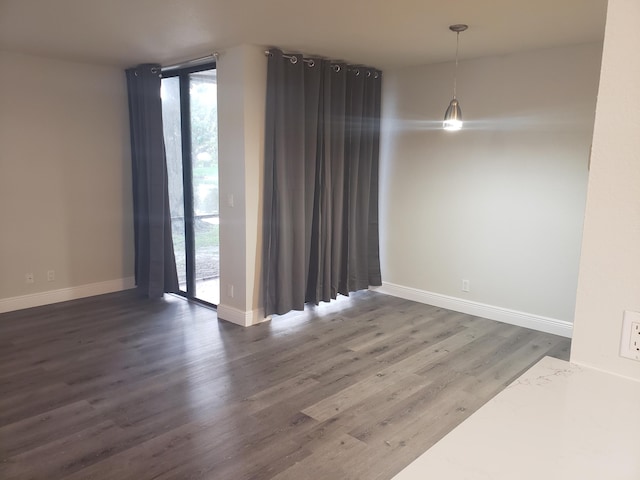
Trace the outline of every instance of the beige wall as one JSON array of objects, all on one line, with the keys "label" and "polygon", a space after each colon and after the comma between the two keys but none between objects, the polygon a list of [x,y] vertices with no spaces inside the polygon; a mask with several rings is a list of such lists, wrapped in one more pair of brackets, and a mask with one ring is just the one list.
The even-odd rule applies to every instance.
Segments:
[{"label": "beige wall", "polygon": [[[246,237],[245,200],[244,179],[245,175],[244,106],[245,101],[244,82],[244,58],[241,51],[236,48],[221,53],[217,63],[218,99],[218,119],[219,143],[218,147],[219,169],[220,221],[220,305],[224,305],[244,311],[246,291],[244,275],[246,262],[245,253]],[[232,284],[234,288],[233,298],[228,293],[228,288]],[[228,201],[233,195],[233,207]]]},{"label": "beige wall", "polygon": [[640,16],[640,3],[636,0],[609,0],[600,84],[596,114],[579,280],[571,361],[640,380],[640,362],[618,357],[623,310],[640,311],[640,57],[637,52],[640,41],[640,32],[636,24]]},{"label": "beige wall", "polygon": [[[570,322],[573,318],[588,170],[601,52],[599,43],[460,62],[458,74],[458,94],[466,124],[461,132],[446,132],[441,129],[442,116],[451,96],[453,67],[450,63],[385,72],[383,96],[383,132],[381,147],[380,197],[381,253],[383,281],[393,284],[529,314]],[[470,280],[470,293],[461,292],[462,279]]]},{"label": "beige wall", "polygon": [[[133,275],[133,246],[131,213],[131,189],[126,89],[124,73],[119,69],[64,62],[36,57],[0,52],[0,197],[0,299],[126,278]],[[55,270],[56,281],[46,282],[47,270]],[[35,284],[26,284],[25,273],[35,274]]]},{"label": "beige wall", "polygon": [[[262,247],[262,192],[266,80],[266,60],[263,47],[242,45],[221,52],[217,63],[218,85],[220,205],[220,273],[221,297],[218,313],[221,318],[245,325],[256,323],[263,320],[260,310]],[[233,298],[229,294],[229,285],[233,285]],[[228,203],[232,195],[233,207]]]}]

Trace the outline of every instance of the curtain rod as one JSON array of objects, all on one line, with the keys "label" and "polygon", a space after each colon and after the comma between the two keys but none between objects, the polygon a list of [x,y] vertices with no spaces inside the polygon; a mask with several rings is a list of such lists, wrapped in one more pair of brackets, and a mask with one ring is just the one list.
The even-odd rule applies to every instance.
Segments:
[{"label": "curtain rod", "polygon": [[[349,70],[356,70],[356,75],[359,75],[360,73],[359,69],[364,69],[367,73],[367,77],[371,76],[371,71],[374,70],[374,78],[378,78],[378,76],[382,73],[373,67],[360,66],[356,65],[346,64]],[[290,60],[291,64],[295,64],[299,61],[297,55],[293,55],[282,53],[282,57]],[[341,69],[341,62],[331,61],[331,65],[334,71],[339,72]],[[307,64],[311,67],[315,66],[315,61],[310,58],[304,58],[303,56],[302,61]],[[272,54],[270,50],[265,50],[264,52],[265,56],[271,56]]]},{"label": "curtain rod", "polygon": [[214,52],[211,54],[200,57],[161,67],[161,71],[165,72],[182,68],[192,66],[217,60],[219,55],[218,52]]},{"label": "curtain rod", "polygon": [[[298,57],[294,55],[290,55],[282,53],[282,57],[290,60],[292,64],[293,64],[297,63],[298,59]],[[315,65],[315,61],[312,59],[303,58],[303,62],[304,62],[308,64],[312,67]],[[264,52],[266,56],[271,56],[271,52],[269,50],[265,50]]]}]

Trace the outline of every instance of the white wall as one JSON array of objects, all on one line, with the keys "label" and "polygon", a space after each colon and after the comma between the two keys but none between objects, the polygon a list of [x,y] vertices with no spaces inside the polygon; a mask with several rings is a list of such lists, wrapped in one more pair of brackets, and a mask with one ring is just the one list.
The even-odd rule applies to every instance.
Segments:
[{"label": "white wall", "polygon": [[[60,61],[4,52],[0,52],[0,198],[0,311],[30,305],[19,300],[29,295],[99,284],[97,289],[89,289],[85,293],[102,293],[100,289],[113,289],[125,284],[133,274],[133,241],[131,213],[131,183],[127,103],[124,73],[119,69]],[[47,270],[55,270],[55,282],[46,282]],[[35,284],[25,283],[25,273],[34,273]]]},{"label": "white wall", "polygon": [[[446,132],[441,129],[442,117],[452,94],[453,64],[440,64],[385,72],[383,87],[383,133],[381,141],[380,209],[382,274],[384,282],[436,294],[553,320],[570,322],[573,318],[590,149],[602,45],[590,44],[460,62],[458,74],[458,95],[466,124],[462,132]],[[461,292],[462,279],[470,280],[470,293]]]},{"label": "white wall", "polygon": [[[218,312],[220,318],[244,325],[258,323],[264,319],[261,313],[262,215],[262,195],[265,109],[267,60],[264,54],[264,47],[241,45],[221,52],[217,65],[218,84],[220,206],[220,271],[221,299]],[[229,285],[233,285],[233,298],[229,294]],[[229,205],[229,197],[233,195],[233,206]]]},{"label": "white wall", "polygon": [[571,361],[588,365],[610,372],[640,380],[640,363],[618,357],[623,310],[640,311],[640,57],[637,52],[640,38],[637,22],[640,18],[640,3],[636,0],[609,0],[599,93],[596,114],[579,280]]}]

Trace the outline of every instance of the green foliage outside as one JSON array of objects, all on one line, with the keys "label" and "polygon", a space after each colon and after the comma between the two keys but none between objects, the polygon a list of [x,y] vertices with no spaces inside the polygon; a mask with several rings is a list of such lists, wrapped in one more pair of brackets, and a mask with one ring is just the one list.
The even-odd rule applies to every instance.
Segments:
[{"label": "green foliage outside", "polygon": [[[193,195],[194,212],[196,217],[194,227],[196,254],[196,279],[214,278],[218,276],[219,252],[219,225],[210,223],[197,216],[206,215],[217,215],[219,211],[218,186],[218,166],[217,85],[214,72],[209,71],[190,74],[190,109],[191,135]],[[171,211],[174,249],[180,282],[184,282],[185,270],[185,253],[183,179],[179,83],[178,78],[166,78],[162,82],[163,118],[169,185],[170,207]]]},{"label": "green foliage outside", "polygon": [[[201,220],[200,221],[196,220],[195,231],[195,245],[197,250],[206,247],[219,247],[219,224],[210,224]],[[184,250],[185,243],[184,222],[180,220],[174,220],[172,223],[172,232],[174,247],[174,249]]]}]

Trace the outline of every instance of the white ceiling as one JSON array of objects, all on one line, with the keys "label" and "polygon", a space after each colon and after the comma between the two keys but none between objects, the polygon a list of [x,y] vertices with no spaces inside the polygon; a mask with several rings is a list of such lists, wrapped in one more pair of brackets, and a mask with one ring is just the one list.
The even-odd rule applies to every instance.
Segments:
[{"label": "white ceiling", "polygon": [[455,52],[455,35],[448,30],[448,24],[467,23],[471,28],[461,35],[461,59],[603,40],[607,0],[0,0],[0,49],[80,61],[125,67],[144,62],[172,63],[244,43],[279,47],[284,49],[385,68],[450,61]]}]

